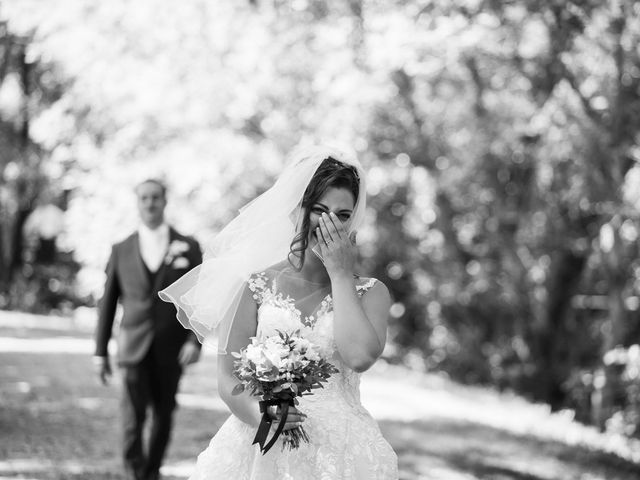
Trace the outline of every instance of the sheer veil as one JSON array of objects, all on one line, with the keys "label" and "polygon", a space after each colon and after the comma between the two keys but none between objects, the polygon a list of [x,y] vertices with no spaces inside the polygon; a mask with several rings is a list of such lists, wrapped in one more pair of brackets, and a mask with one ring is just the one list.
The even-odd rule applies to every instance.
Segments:
[{"label": "sheer veil", "polygon": [[351,230],[356,230],[361,224],[365,216],[366,191],[365,176],[361,165],[354,154],[344,149],[323,145],[295,151],[275,183],[271,188],[243,207],[237,216],[219,232],[205,249],[203,263],[190,271],[158,294],[162,300],[174,303],[177,309],[177,317],[183,326],[194,331],[202,343],[218,343],[218,352],[225,352],[229,332],[247,280],[251,274],[260,272],[287,258],[291,242],[296,234],[296,226],[300,214],[302,197],[313,175],[321,163],[329,157],[356,168],[360,181],[359,195],[351,219]]}]

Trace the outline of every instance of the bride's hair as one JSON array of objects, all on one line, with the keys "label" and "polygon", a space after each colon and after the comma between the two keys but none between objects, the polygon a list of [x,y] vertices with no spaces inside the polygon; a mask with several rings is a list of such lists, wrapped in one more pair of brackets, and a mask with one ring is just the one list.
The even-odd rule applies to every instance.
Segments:
[{"label": "bride's hair", "polygon": [[[305,258],[305,253],[308,246],[310,229],[310,218],[311,208],[324,194],[330,188],[345,188],[353,194],[354,202],[357,202],[360,188],[360,181],[356,168],[328,157],[319,166],[310,181],[304,193],[301,204],[302,220],[300,230],[291,242],[288,258],[291,265],[298,270],[302,268]],[[298,266],[293,262],[297,259]]]}]

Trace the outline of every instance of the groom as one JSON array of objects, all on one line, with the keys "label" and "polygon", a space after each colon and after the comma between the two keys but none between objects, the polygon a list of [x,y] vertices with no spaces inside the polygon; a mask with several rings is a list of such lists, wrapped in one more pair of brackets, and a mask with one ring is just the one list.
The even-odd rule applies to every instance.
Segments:
[{"label": "groom", "polygon": [[[128,480],[156,480],[170,436],[179,380],[186,366],[197,361],[200,353],[200,345],[193,333],[183,328],[177,320],[174,305],[159,300],[158,291],[166,287],[202,261],[201,251],[196,241],[180,234],[163,222],[166,203],[166,187],[160,180],[148,179],[136,186],[137,205],[141,222],[138,231],[113,247],[106,271],[107,276],[103,298],[99,305],[99,315],[95,337],[96,345],[94,361],[97,373],[103,384],[107,384],[112,373],[107,347],[111,336],[118,299],[122,304],[123,315],[117,335],[118,352],[117,363],[121,370],[123,384],[121,408],[124,430],[123,456]],[[148,448],[143,450],[143,431],[148,406],[152,409]]]}]

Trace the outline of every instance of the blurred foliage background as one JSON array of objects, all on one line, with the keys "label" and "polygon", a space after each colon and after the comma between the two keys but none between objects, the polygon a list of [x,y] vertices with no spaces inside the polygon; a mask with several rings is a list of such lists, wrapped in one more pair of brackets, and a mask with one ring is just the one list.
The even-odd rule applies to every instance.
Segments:
[{"label": "blurred foliage background", "polygon": [[388,360],[444,373],[460,381],[513,390],[558,409],[573,409],[579,421],[640,437],[640,253],[637,248],[640,225],[640,3],[629,0],[425,0],[159,1],[1,0],[0,5],[0,308],[70,313],[79,306],[92,306],[100,295],[109,245],[128,234],[137,225],[132,186],[147,176],[162,176],[170,182],[170,220],[177,228],[205,242],[245,203],[270,185],[293,146],[331,139],[353,146],[369,172],[368,224],[359,234],[362,272],[382,278],[394,295]]}]

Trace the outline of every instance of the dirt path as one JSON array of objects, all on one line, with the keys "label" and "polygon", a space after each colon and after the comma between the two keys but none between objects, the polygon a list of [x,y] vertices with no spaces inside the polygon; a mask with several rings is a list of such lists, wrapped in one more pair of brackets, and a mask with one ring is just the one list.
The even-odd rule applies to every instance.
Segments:
[{"label": "dirt path", "polygon": [[[497,394],[487,389],[460,386],[433,375],[427,376],[381,363],[362,378],[362,399],[397,452],[403,480],[426,479],[451,480],[483,479],[546,480],[628,480],[640,478],[640,448],[620,438],[603,436],[572,421],[569,415],[551,415],[546,407],[529,403],[517,397]],[[45,480],[120,479],[118,392],[117,381],[109,389],[97,385],[93,378],[90,359],[91,341],[88,327],[56,319],[47,324],[43,318],[0,313],[0,480],[17,479]],[[202,362],[190,369],[183,381],[173,442],[163,473],[167,479],[187,479],[196,457],[228,415],[226,408],[215,394],[215,355],[205,354]]]}]

